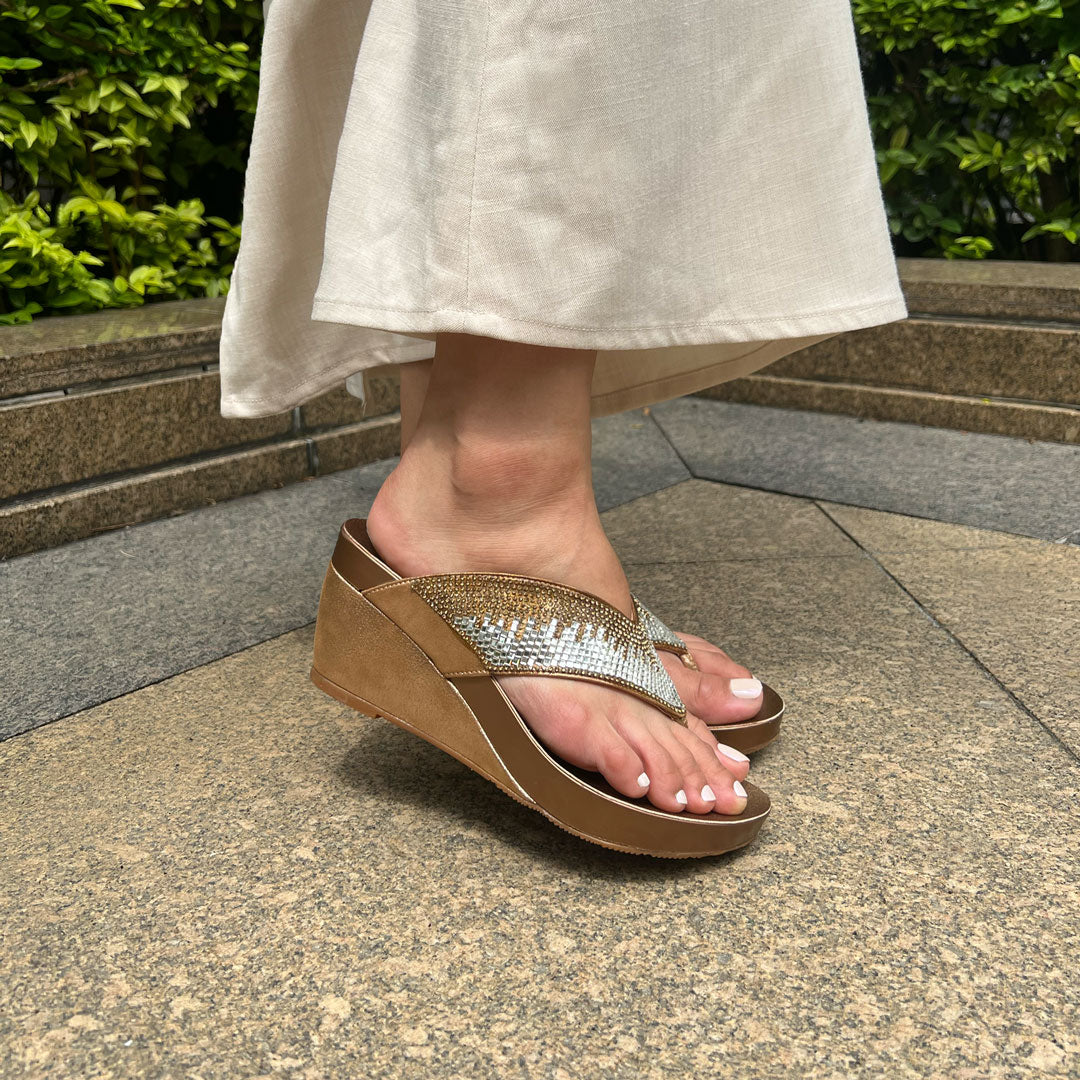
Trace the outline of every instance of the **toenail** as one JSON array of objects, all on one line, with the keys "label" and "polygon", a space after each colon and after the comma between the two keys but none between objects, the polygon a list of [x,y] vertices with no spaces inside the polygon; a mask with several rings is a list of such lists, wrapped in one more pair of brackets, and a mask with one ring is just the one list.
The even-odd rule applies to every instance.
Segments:
[{"label": "toenail", "polygon": [[688,801],[685,791],[681,789],[675,795],[676,802],[683,806],[687,805]]},{"label": "toenail", "polygon": [[705,785],[701,791],[701,798],[705,801],[715,801],[715,794],[709,785]]},{"label": "toenail", "polygon": [[647,788],[650,784],[650,780],[647,774],[643,772],[637,779],[638,787]]},{"label": "toenail", "polygon": [[737,750],[723,743],[717,743],[716,749],[718,754],[740,764],[747,762],[749,758]]},{"label": "toenail", "polygon": [[747,796],[746,790],[740,782],[736,781],[733,784],[733,789],[736,795],[740,798],[746,798]]},{"label": "toenail", "polygon": [[755,678],[741,678],[731,680],[731,690],[734,696],[742,698],[755,698],[761,695],[762,691],[762,685],[760,681]]}]

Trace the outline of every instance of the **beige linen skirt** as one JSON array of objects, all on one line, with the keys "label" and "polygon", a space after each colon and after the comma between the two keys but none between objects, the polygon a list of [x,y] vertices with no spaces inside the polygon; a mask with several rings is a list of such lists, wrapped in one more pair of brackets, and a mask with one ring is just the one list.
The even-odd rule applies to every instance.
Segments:
[{"label": "beige linen skirt", "polygon": [[746,374],[816,340],[906,317],[877,176],[848,0],[267,0],[260,88],[245,189],[242,241],[226,303],[221,340],[221,413],[252,418],[288,409],[344,381],[360,394],[365,370],[430,358],[439,332],[463,332],[542,345],[598,350],[592,409],[596,416],[656,402]]}]

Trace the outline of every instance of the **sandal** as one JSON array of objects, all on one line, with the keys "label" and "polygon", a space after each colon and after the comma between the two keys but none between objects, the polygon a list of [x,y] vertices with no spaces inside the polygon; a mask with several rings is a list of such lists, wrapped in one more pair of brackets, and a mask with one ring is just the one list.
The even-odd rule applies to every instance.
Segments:
[{"label": "sandal", "polygon": [[550,581],[510,574],[464,573],[401,578],[373,551],[363,518],[343,524],[324,582],[318,610],[311,677],[316,685],[337,700],[368,715],[383,717],[439,747],[524,804],[580,838],[621,851],[671,858],[699,857],[727,852],[752,842],[771,807],[765,792],[746,782],[747,807],[738,815],[665,811],[619,793],[599,775],[567,764],[539,742],[496,681],[494,674],[561,676],[589,680],[632,693],[659,708],[673,721],[685,724],[685,708],[641,625],[598,597]]},{"label": "sandal", "polygon": [[[745,754],[761,749],[773,741],[779,734],[781,718],[785,708],[782,698],[768,684],[762,683],[762,705],[757,714],[746,721],[726,724],[709,724],[709,729],[718,740]],[[655,648],[676,654],[685,666],[699,670],[686,643],[634,596],[633,600],[638,618]]]}]

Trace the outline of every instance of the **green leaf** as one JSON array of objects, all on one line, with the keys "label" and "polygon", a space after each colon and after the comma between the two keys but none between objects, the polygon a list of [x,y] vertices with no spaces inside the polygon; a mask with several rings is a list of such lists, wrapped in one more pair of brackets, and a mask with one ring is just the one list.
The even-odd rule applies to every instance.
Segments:
[{"label": "green leaf", "polygon": [[90,299],[89,294],[80,289],[71,289],[51,299],[51,306],[61,308],[73,306],[83,303]]}]

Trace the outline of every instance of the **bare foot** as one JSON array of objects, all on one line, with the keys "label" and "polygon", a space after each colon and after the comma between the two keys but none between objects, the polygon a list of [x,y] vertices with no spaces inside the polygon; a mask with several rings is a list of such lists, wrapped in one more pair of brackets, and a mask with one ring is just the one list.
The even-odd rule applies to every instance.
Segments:
[{"label": "bare foot", "polygon": [[[493,453],[475,447],[455,454],[453,462],[413,444],[377,495],[367,519],[368,534],[381,556],[398,574],[409,575],[472,571],[528,574],[596,593],[633,618],[629,587],[623,570],[601,526],[590,487],[567,482],[565,469],[554,475],[537,470],[533,454],[516,461],[503,445]],[[688,700],[687,728],[677,724],[649,704],[625,692],[579,680],[531,676],[499,676],[500,683],[536,735],[561,758],[577,766],[601,773],[614,788],[629,797],[644,796],[662,810],[737,814],[745,808],[746,798],[738,782],[746,777],[749,763],[725,755]],[[681,665],[680,681],[693,698],[713,707],[717,688],[711,671],[700,676]],[[752,716],[758,706],[735,699],[724,707],[734,720],[742,709]],[[439,474],[452,467],[454,482],[440,482]]]}]

